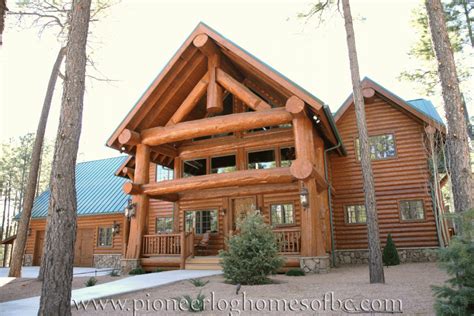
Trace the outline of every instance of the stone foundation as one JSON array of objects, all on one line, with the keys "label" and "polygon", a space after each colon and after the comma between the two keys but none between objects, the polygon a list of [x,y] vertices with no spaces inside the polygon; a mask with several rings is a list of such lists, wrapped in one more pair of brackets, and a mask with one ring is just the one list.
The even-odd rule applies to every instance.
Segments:
[{"label": "stone foundation", "polygon": [[[437,260],[436,250],[440,248],[436,247],[425,247],[423,248],[397,248],[401,263],[412,262],[433,262]],[[355,250],[336,250],[336,264],[342,265],[347,264],[364,264],[368,263],[368,250],[357,249]]]},{"label": "stone foundation", "polygon": [[330,263],[329,256],[320,256],[318,257],[301,257],[300,260],[300,268],[306,273],[328,273],[330,268]]},{"label": "stone foundation", "polygon": [[120,269],[122,256],[121,254],[94,254],[94,267],[97,268],[109,268]]},{"label": "stone foundation", "polygon": [[129,275],[127,274],[133,269],[141,267],[140,266],[140,260],[138,259],[122,259],[120,260],[120,264],[121,274]]},{"label": "stone foundation", "polygon": [[23,266],[32,266],[33,264],[33,255],[31,254],[25,254],[23,260]]}]

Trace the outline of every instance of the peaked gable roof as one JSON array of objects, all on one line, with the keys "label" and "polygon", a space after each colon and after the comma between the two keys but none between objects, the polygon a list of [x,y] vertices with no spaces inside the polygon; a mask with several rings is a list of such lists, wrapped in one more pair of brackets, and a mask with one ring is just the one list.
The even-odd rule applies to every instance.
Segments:
[{"label": "peaked gable roof", "polygon": [[[244,79],[249,76],[256,81],[260,80],[266,88],[286,99],[295,94],[309,105],[313,113],[319,116],[324,127],[326,137],[334,144],[341,142],[332,117],[327,106],[319,99],[271,67],[220,34],[205,24],[201,22],[189,36],[167,64],[150,85],[112,135],[107,142],[107,146],[120,150],[122,150],[117,138],[123,130],[127,128],[133,130],[140,131],[147,128],[165,125],[171,114],[166,111],[175,111],[182,101],[207,71],[207,61],[205,57],[192,43],[195,37],[200,34],[206,34],[213,40],[221,51],[224,59],[236,69],[237,75],[241,74]],[[179,78],[179,83],[173,82]]]},{"label": "peaked gable roof", "polygon": [[[431,101],[424,99],[418,99],[407,101],[404,100],[395,94],[366,76],[361,82],[363,88],[370,88],[374,89],[376,93],[391,104],[396,106],[413,117],[432,126],[445,133],[445,126],[442,120]],[[338,121],[353,103],[352,92],[333,116],[336,122]]]},{"label": "peaked gable roof", "polygon": [[[97,215],[123,212],[128,200],[129,196],[123,192],[122,187],[126,179],[120,177],[116,177],[114,173],[123,162],[128,158],[125,156],[110,158],[84,162],[76,164],[76,181],[77,203],[77,213],[79,216],[88,215]],[[39,218],[46,217],[48,213],[50,190],[48,189],[35,199],[34,205],[32,211],[32,218]]]}]

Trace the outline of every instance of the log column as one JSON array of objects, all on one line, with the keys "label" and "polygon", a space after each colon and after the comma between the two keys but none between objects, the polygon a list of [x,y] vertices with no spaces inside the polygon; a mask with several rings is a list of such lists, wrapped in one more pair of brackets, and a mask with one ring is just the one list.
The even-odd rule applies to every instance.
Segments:
[{"label": "log column", "polygon": [[301,257],[312,257],[325,256],[326,252],[322,228],[321,210],[321,200],[318,191],[315,176],[317,172],[316,163],[323,163],[318,161],[315,151],[318,136],[314,133],[312,123],[305,113],[305,102],[295,96],[291,96],[287,101],[286,106],[286,110],[291,113],[293,117],[292,121],[295,139],[296,159],[292,164],[290,171],[296,178],[300,179],[300,186],[307,188],[309,195],[309,207],[302,210],[301,217]]},{"label": "log column", "polygon": [[[130,221],[130,229],[129,240],[126,253],[126,259],[138,259],[140,258],[142,242],[145,229],[146,220],[148,215],[149,201],[149,197],[145,194],[134,194],[132,200],[135,205],[135,216],[132,217]],[[136,163],[134,177],[134,183],[139,184],[145,184],[149,183],[150,153],[150,147],[142,144],[137,144],[136,149]]]}]

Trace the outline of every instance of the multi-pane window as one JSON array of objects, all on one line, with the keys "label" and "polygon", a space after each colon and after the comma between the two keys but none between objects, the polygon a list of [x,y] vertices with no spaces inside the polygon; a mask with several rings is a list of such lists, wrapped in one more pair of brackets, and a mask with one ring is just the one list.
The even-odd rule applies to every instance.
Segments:
[{"label": "multi-pane window", "polygon": [[276,167],[275,151],[273,150],[266,150],[264,151],[260,151],[252,152],[248,153],[248,169],[267,169]]},{"label": "multi-pane window", "polygon": [[365,205],[349,205],[345,207],[346,217],[346,223],[351,224],[357,224],[366,223],[367,219],[366,210]]},{"label": "multi-pane window", "polygon": [[157,217],[156,220],[156,233],[171,233],[173,230],[173,218],[171,217]]},{"label": "multi-pane window", "polygon": [[403,201],[400,201],[400,209],[401,219],[404,220],[423,220],[424,218],[424,211],[423,202],[420,200],[407,200]]},{"label": "multi-pane window", "polygon": [[172,180],[174,177],[174,170],[170,168],[161,165],[157,165],[156,170],[156,182],[158,182],[166,180]]},{"label": "multi-pane window", "polygon": [[[386,134],[382,135],[373,136],[369,137],[369,148],[371,160],[378,160],[390,158],[395,157],[396,154],[395,139],[393,134]],[[360,142],[358,137],[355,142],[355,150],[357,159],[360,160]]]},{"label": "multi-pane window", "polygon": [[207,160],[205,159],[197,159],[193,160],[187,160],[183,162],[183,177],[190,177],[195,176],[206,175],[207,171]]},{"label": "multi-pane window", "polygon": [[189,211],[185,212],[185,230],[188,231],[194,230],[196,234],[203,234],[209,231],[213,233],[217,232],[218,226],[217,228],[218,222],[218,210],[199,210],[197,211]]},{"label": "multi-pane window", "polygon": [[112,246],[113,238],[113,234],[112,227],[99,227],[98,232],[98,246],[101,247],[110,247]]},{"label": "multi-pane window", "polygon": [[234,155],[229,155],[225,156],[215,157],[211,158],[211,173],[224,173],[231,172],[236,170],[236,156]]},{"label": "multi-pane window", "polygon": [[281,159],[280,164],[281,167],[290,167],[293,159],[294,161],[296,158],[295,148],[293,147],[288,147],[286,148],[281,148],[280,151],[280,155]]},{"label": "multi-pane window", "polygon": [[272,226],[285,225],[294,224],[294,205],[290,203],[286,203],[282,204],[272,204],[270,208],[271,208],[271,222]]}]

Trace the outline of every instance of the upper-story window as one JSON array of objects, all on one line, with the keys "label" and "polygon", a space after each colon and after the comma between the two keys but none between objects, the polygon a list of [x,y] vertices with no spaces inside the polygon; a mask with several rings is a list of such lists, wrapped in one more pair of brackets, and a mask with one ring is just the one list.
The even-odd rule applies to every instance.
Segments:
[{"label": "upper-story window", "polygon": [[405,221],[414,220],[423,220],[424,218],[424,212],[423,201],[421,200],[403,200],[405,201],[400,201],[400,211],[401,219]]},{"label": "upper-story window", "polygon": [[158,182],[166,180],[172,180],[174,177],[174,170],[170,168],[161,165],[157,165],[156,168],[156,182]]},{"label": "upper-story window", "polygon": [[250,152],[248,154],[248,169],[267,169],[276,167],[275,150],[271,149],[273,150],[269,150]]},{"label": "upper-story window", "polygon": [[234,155],[228,155],[226,156],[212,157],[211,160],[211,173],[225,173],[232,172],[236,170],[236,156]]},{"label": "upper-story window", "polygon": [[292,161],[296,159],[296,155],[295,148],[293,147],[288,147],[284,148],[281,148],[280,151],[280,160],[281,158],[280,165],[282,167],[290,167],[292,162]]},{"label": "upper-story window", "polygon": [[183,177],[187,177],[205,175],[207,174],[207,159],[203,158],[205,159],[201,159],[187,160],[183,161]]},{"label": "upper-story window", "polygon": [[[395,157],[396,153],[395,138],[393,134],[385,134],[383,135],[369,136],[369,148],[371,160],[381,160]],[[355,150],[357,159],[360,160],[360,143],[358,137],[355,142]]]}]

